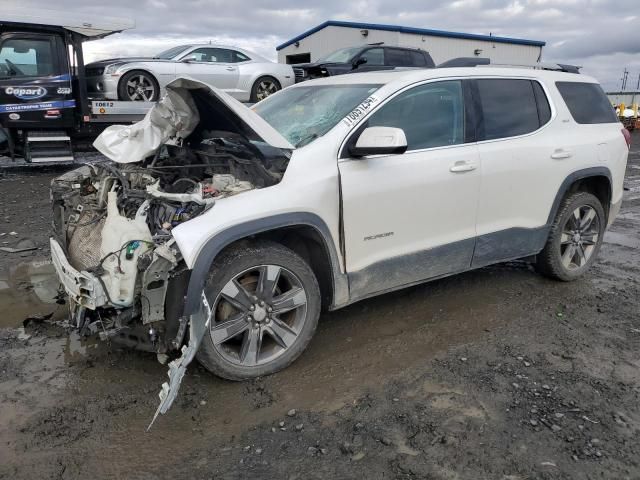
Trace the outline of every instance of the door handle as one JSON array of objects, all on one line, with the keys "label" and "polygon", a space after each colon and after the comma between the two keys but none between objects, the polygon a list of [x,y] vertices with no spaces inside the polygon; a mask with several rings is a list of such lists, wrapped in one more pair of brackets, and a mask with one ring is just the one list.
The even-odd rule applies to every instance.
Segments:
[{"label": "door handle", "polygon": [[231,71],[235,70],[235,67],[226,67],[226,70]]},{"label": "door handle", "polygon": [[567,150],[557,149],[551,154],[551,158],[554,159],[560,160],[561,159],[566,159],[572,157],[572,152]]},{"label": "door handle", "polygon": [[459,161],[450,167],[450,171],[454,173],[460,173],[474,170],[476,169],[476,165],[462,161]]}]

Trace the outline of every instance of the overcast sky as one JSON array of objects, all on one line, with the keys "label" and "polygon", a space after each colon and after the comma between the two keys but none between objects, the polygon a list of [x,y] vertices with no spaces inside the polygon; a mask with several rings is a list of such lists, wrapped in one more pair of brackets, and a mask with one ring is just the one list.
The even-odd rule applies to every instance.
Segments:
[{"label": "overcast sky", "polygon": [[170,46],[197,41],[210,41],[238,45],[275,60],[277,45],[328,19],[384,23],[463,32],[506,36],[546,41],[542,60],[583,65],[583,71],[598,78],[607,90],[619,90],[624,67],[630,71],[627,89],[635,88],[640,74],[640,0],[401,0],[397,1],[367,0],[326,0],[319,2],[299,0],[100,0],[0,0],[3,10],[7,7],[59,9],[94,17],[105,16],[133,18],[137,24],[134,30],[84,45],[88,59],[156,53]]}]

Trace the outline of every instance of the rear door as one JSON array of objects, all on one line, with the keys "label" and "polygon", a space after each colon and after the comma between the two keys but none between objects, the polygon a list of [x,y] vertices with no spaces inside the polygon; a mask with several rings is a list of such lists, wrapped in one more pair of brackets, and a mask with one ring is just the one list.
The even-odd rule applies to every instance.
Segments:
[{"label": "rear door", "polygon": [[411,56],[411,52],[407,50],[395,48],[386,48],[385,62],[387,66],[394,67],[413,67],[414,65],[413,59]]},{"label": "rear door", "polygon": [[[360,298],[376,292],[388,290],[430,278],[467,269],[470,265],[474,245],[476,213],[480,183],[480,168],[477,147],[469,130],[472,123],[465,108],[465,91],[461,79],[422,84],[401,92],[378,109],[349,138],[339,161],[346,260],[352,297]],[[356,141],[360,132],[368,126],[382,126],[402,128],[407,138],[408,148],[405,154],[372,156],[358,159],[348,157],[348,146]]]},{"label": "rear door", "polygon": [[477,227],[478,239],[473,264],[479,266],[505,260],[517,258],[537,253],[544,245],[548,232],[545,228],[550,210],[559,186],[557,182],[565,178],[566,162],[562,152],[556,151],[560,144],[552,122],[557,112],[544,86],[539,80],[523,78],[480,78],[475,81],[474,91],[481,119],[479,124],[478,145],[482,166],[482,184],[479,198]]},{"label": "rear door", "polygon": [[233,55],[233,51],[228,49],[218,48],[203,47],[197,48],[186,54],[183,58],[189,58],[194,57],[194,59],[187,62],[180,62],[177,66],[177,70],[178,76],[187,75],[226,91],[230,91],[237,88],[239,77],[239,72]]}]

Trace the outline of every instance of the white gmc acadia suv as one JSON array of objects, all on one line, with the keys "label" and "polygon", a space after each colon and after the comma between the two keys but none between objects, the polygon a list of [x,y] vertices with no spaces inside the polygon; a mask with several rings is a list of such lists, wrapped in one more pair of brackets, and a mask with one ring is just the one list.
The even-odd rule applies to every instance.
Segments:
[{"label": "white gmc acadia suv", "polygon": [[249,109],[220,91],[192,79],[181,78],[167,86],[167,94],[139,125],[109,127],[95,143],[96,147],[114,161],[80,168],[53,181],[52,189],[56,235],[51,241],[53,260],[71,303],[74,325],[84,334],[95,333],[161,354],[181,353],[170,365],[169,382],[163,385],[159,413],[164,413],[174,399],[187,365],[195,356],[209,371],[229,379],[240,380],[274,373],[292,363],[311,341],[322,307],[336,309],[371,296],[499,262],[527,258],[543,274],[566,282],[580,277],[594,263],[606,230],[620,210],[629,139],[597,81],[581,74],[540,68],[475,67],[352,74],[305,82],[278,92]]}]

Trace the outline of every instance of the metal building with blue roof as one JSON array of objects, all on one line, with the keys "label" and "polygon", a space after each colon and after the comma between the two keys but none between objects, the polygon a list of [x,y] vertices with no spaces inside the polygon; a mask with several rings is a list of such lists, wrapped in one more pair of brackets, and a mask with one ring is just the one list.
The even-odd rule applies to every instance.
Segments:
[{"label": "metal building with blue roof", "polygon": [[457,32],[393,25],[329,20],[291,39],[276,47],[279,63],[302,63],[316,60],[340,48],[381,42],[387,45],[395,45],[422,49],[428,51],[437,64],[452,58],[477,56],[491,58],[492,63],[510,63],[515,64],[532,63],[540,60],[545,42],[541,41],[499,36]]}]

